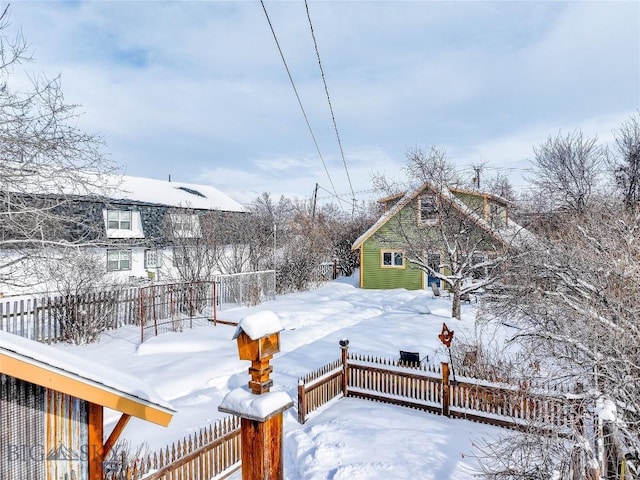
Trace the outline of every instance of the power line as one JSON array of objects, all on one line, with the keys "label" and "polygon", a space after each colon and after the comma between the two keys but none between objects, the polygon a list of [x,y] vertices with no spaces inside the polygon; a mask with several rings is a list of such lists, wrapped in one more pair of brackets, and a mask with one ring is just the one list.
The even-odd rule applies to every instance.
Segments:
[{"label": "power line", "polygon": [[340,197],[342,197],[350,194],[338,194],[327,189],[319,185],[318,184],[318,188],[328,193],[329,194],[328,196],[318,197],[318,199],[333,198],[334,198],[339,202],[349,204],[349,202]]},{"label": "power line", "polygon": [[347,200],[343,200],[342,197],[347,197],[351,195],[354,196],[362,194],[373,193],[377,191],[375,188],[345,193],[336,195],[320,185],[318,187],[328,193],[329,195],[318,197],[318,199],[333,198],[339,199],[339,200],[344,202]]},{"label": "power line", "polygon": [[377,189],[370,189],[347,193],[337,195],[322,186],[318,185],[318,188],[330,194],[326,196],[317,197],[317,200],[332,198],[339,202],[350,203],[342,198],[341,197],[352,195],[352,215],[354,215],[356,209],[363,211],[363,212],[367,210],[363,205],[358,205],[356,195],[369,193],[373,193],[377,191]]},{"label": "power line", "polygon": [[307,0],[305,0],[305,4],[306,12],[317,58],[326,95],[337,140],[341,156],[345,170],[354,205],[356,200],[346,161],[340,137],[338,130],[332,105],[324,72],[322,65],[318,47],[311,19]]},{"label": "power line", "polygon": [[281,58],[282,60],[297,100],[303,115],[305,122],[312,137],[315,146],[328,178],[335,195],[337,196],[337,192],[334,185],[324,159],[319,148],[318,143],[312,129],[297,89],[281,48],[271,21],[268,14],[263,0],[260,0],[265,16],[267,20]]}]

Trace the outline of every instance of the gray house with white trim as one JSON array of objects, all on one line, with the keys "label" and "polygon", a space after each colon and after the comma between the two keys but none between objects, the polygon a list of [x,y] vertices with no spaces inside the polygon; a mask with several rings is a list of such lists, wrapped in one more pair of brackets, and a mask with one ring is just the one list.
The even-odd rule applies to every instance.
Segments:
[{"label": "gray house with white trim", "polygon": [[[28,193],[29,201],[38,203],[38,208],[48,207],[59,216],[70,218],[64,225],[43,234],[54,241],[80,245],[104,259],[104,267],[115,279],[132,281],[165,280],[176,278],[176,263],[184,260],[185,245],[197,242],[207,224],[223,222],[233,216],[243,216],[248,213],[241,204],[211,185],[166,181],[140,177],[113,177],[113,185],[94,194],[52,193]],[[24,247],[14,248],[7,241],[4,248],[0,247],[0,252],[6,265],[8,258],[26,258]],[[0,293],[6,294],[17,293],[8,285],[3,285],[0,278]],[[28,249],[48,249],[37,242],[30,242]],[[0,232],[4,238],[15,234],[15,230],[8,232]],[[55,255],[55,247],[50,247],[50,255]],[[24,275],[29,275],[29,268],[24,266]]]}]

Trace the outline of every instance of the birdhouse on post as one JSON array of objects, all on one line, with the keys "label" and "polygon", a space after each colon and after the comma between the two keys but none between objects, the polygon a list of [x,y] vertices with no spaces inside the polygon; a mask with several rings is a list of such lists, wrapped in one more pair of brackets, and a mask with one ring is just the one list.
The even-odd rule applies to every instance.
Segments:
[{"label": "birdhouse on post", "polygon": [[280,321],[273,312],[264,311],[242,318],[232,339],[237,339],[237,346],[240,359],[251,361],[248,386],[235,389],[227,394],[218,408],[219,411],[233,414],[241,417],[242,465],[242,480],[283,480],[283,412],[294,404],[286,392],[269,392],[274,382],[269,376],[273,370],[270,361],[274,355],[280,351],[280,332],[282,328]]},{"label": "birdhouse on post", "polygon": [[[270,361],[274,354],[280,352],[280,336],[279,331],[282,329],[275,314],[272,314],[278,324],[276,325],[271,315],[260,315],[261,320],[269,320],[269,322],[264,321],[255,326],[246,322],[239,325],[234,336],[237,340],[239,356],[241,360],[247,360],[251,361],[251,366],[249,372],[251,379],[248,384],[252,392],[256,394],[262,394],[270,391],[273,382],[270,378],[270,374],[274,368],[270,366]],[[271,333],[267,333],[268,329],[279,329]],[[271,328],[266,324],[271,324],[273,328]]]}]

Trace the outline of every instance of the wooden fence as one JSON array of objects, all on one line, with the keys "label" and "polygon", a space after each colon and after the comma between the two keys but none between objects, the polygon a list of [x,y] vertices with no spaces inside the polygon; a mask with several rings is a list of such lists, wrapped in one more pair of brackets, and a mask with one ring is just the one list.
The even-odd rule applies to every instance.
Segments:
[{"label": "wooden fence", "polygon": [[583,428],[583,403],[580,395],[567,392],[532,388],[526,385],[510,385],[466,377],[451,379],[449,364],[408,366],[397,360],[350,354],[343,345],[342,359],[332,362],[300,379],[298,386],[298,421],[303,424],[310,414],[336,398],[354,397],[394,404],[452,417],[461,418],[508,428],[521,428],[534,426],[541,429],[564,429]]},{"label": "wooden fence", "polygon": [[83,328],[82,321],[95,322],[98,318],[101,330],[115,329],[125,325],[141,326],[141,340],[164,331],[175,331],[188,327],[204,324],[210,319],[215,319],[218,310],[230,305],[251,305],[275,298],[275,271],[261,271],[227,275],[220,275],[210,282],[190,282],[171,284],[155,284],[76,295],[34,298],[0,299],[0,331],[4,331],[49,344],[69,340],[72,328]]},{"label": "wooden fence", "polygon": [[299,423],[305,423],[307,415],[336,398],[344,396],[343,385],[344,374],[343,373],[343,361],[336,360],[315,371],[298,380],[298,419]]},{"label": "wooden fence", "polygon": [[178,442],[145,456],[140,459],[126,460],[126,452],[122,452],[123,461],[116,455],[105,462],[105,470],[111,470],[105,474],[104,480],[201,480],[222,479],[226,478],[241,468],[241,457],[240,418],[234,416],[225,418]]},{"label": "wooden fence", "polygon": [[0,330],[4,331],[49,344],[66,340],[68,336],[65,326],[70,314],[76,316],[80,313],[93,317],[97,315],[101,317],[100,322],[104,325],[104,329],[113,329],[123,326],[137,323],[138,299],[138,288],[128,288],[129,289],[97,292],[88,294],[34,298],[22,298],[14,300],[0,300]]}]

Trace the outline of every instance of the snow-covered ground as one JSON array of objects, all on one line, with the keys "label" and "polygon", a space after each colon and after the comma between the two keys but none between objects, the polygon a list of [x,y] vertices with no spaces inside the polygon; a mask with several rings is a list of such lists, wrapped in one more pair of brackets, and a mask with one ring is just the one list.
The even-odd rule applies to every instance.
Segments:
[{"label": "snow-covered ground", "polygon": [[[472,442],[480,437],[495,436],[501,431],[497,428],[438,416],[409,409],[354,399],[341,399],[312,416],[305,425],[298,425],[294,409],[285,412],[285,474],[287,479],[459,479],[472,478],[476,465]],[[450,318],[451,299],[435,297],[428,291],[384,290],[360,290],[350,278],[325,285],[317,290],[286,295],[259,306],[224,312],[224,319],[238,321],[250,313],[265,310],[273,311],[282,322],[281,351],[271,362],[274,368],[272,391],[284,391],[296,400],[298,378],[340,357],[339,339],[349,338],[351,351],[397,359],[399,350],[416,351],[432,360],[447,357],[437,337],[445,321],[457,339],[474,335],[475,305],[463,305],[463,321]],[[139,330],[133,326],[103,333],[99,343],[80,347],[61,344],[57,347],[133,375],[147,382],[177,410],[169,427],[165,428],[133,419],[121,435],[133,445],[146,442],[152,451],[181,438],[226,415],[218,411],[218,406],[229,391],[248,382],[248,362],[239,360],[232,326],[219,324],[159,336],[139,345]],[[109,429],[119,417],[114,411],[106,415]]]}]

